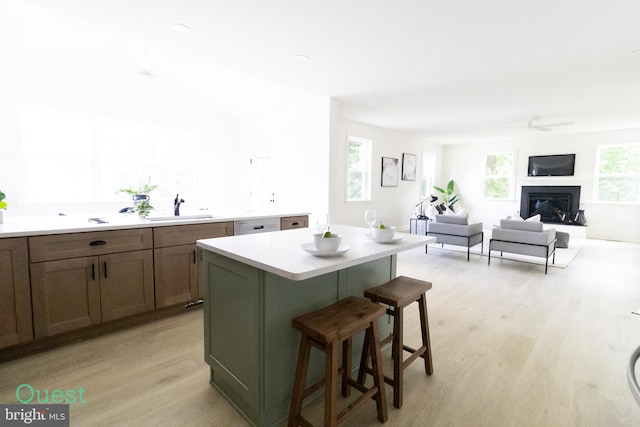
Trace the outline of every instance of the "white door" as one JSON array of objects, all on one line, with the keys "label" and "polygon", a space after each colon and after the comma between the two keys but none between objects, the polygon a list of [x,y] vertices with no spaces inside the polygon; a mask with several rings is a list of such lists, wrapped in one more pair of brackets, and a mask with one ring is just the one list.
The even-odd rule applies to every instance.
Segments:
[{"label": "white door", "polygon": [[276,198],[277,178],[276,162],[271,150],[263,149],[254,153],[250,160],[250,167],[252,180],[251,189],[251,195],[252,207],[255,209],[261,209],[274,208],[277,204]]}]

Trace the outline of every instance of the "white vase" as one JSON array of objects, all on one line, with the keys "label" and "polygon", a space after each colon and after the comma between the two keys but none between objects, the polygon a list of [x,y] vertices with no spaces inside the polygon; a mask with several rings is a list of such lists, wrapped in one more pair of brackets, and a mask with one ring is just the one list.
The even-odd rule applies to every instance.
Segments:
[{"label": "white vase", "polygon": [[4,209],[0,209],[0,224],[3,224],[4,222]]}]

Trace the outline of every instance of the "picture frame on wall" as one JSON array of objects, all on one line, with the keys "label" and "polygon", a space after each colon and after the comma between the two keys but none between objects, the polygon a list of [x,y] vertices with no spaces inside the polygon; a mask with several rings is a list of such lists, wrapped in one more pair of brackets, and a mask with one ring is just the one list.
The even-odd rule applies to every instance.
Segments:
[{"label": "picture frame on wall", "polygon": [[402,180],[407,181],[415,181],[416,179],[417,158],[415,154],[403,153],[402,158]]},{"label": "picture frame on wall", "polygon": [[394,187],[398,185],[398,166],[399,160],[396,158],[382,157],[381,172],[381,187]]}]

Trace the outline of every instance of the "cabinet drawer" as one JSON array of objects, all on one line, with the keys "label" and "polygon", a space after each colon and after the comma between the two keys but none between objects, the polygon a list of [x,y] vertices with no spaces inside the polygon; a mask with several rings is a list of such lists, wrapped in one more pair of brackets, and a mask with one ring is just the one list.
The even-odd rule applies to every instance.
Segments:
[{"label": "cabinet drawer", "polygon": [[218,222],[214,223],[157,227],[153,231],[154,237],[154,247],[158,248],[163,247],[192,244],[191,245],[195,244],[196,240],[201,239],[229,236],[233,235],[233,222]]},{"label": "cabinet drawer", "polygon": [[143,228],[141,229],[134,229],[79,233],[30,237],[29,243],[31,262],[39,262],[52,260],[73,258],[146,249],[151,249],[153,245],[152,228]]},{"label": "cabinet drawer", "polygon": [[308,216],[295,216],[293,217],[285,217],[281,218],[281,230],[293,229],[300,228],[304,228],[308,227]]}]

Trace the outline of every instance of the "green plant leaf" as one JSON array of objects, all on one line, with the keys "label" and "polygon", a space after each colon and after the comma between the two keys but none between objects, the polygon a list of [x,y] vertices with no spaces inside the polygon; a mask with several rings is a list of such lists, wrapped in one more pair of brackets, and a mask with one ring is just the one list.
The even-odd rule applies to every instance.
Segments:
[{"label": "green plant leaf", "polygon": [[452,193],[453,195],[454,185],[454,181],[453,179],[449,181],[447,187],[447,194],[451,195]]}]

